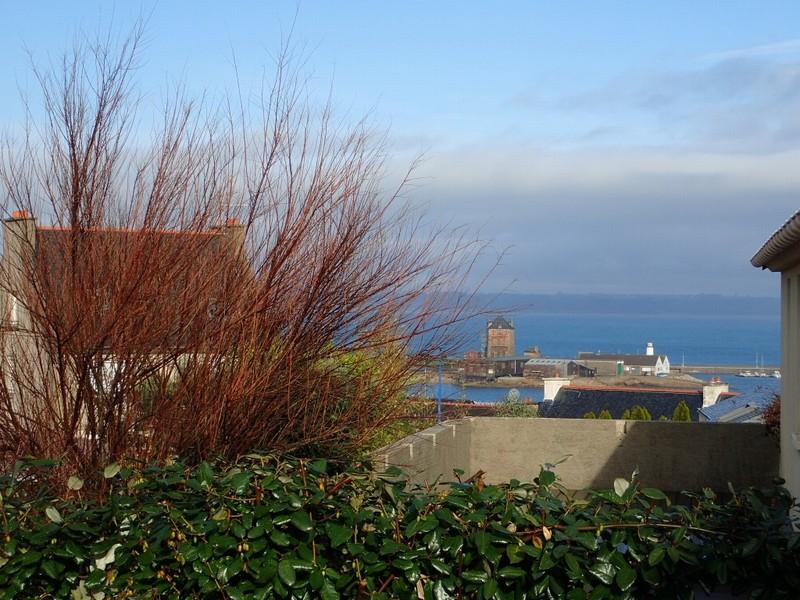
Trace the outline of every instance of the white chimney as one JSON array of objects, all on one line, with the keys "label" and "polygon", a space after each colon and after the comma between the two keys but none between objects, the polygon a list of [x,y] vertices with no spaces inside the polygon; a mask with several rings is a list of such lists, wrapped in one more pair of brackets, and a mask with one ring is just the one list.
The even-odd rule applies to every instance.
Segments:
[{"label": "white chimney", "polygon": [[718,378],[715,377],[708,383],[703,386],[703,408],[716,404],[721,394],[729,392],[729,385]]},{"label": "white chimney", "polygon": [[543,378],[544,391],[543,398],[544,401],[550,401],[554,400],[559,390],[564,386],[570,384],[570,379],[562,377]]},{"label": "white chimney", "polygon": [[654,354],[654,346],[652,342],[648,342],[646,348],[646,355],[649,356],[653,356]]}]

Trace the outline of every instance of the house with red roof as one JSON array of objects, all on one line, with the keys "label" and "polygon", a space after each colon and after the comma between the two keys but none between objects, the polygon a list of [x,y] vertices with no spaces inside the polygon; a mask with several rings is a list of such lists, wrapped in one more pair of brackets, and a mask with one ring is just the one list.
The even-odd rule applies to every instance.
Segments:
[{"label": "house with red roof", "polygon": [[[20,361],[28,365],[31,374],[39,373],[37,380],[28,381],[27,385],[40,385],[51,367],[42,356],[103,356],[105,372],[124,354],[141,356],[199,351],[213,336],[214,330],[226,326],[226,314],[230,311],[248,268],[244,258],[245,230],[235,219],[213,228],[190,230],[143,228],[52,227],[39,224],[35,216],[19,210],[3,221],[3,254],[0,263],[0,310],[6,380],[13,364],[17,381],[20,377]],[[16,388],[24,387],[25,382],[15,381]]]}]

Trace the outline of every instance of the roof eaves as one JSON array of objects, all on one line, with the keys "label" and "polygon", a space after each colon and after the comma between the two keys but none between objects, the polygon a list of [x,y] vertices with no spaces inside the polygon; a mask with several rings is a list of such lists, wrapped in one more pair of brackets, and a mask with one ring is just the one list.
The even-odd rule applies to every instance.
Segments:
[{"label": "roof eaves", "polygon": [[[201,231],[183,230],[155,229],[135,229],[108,227],[97,228],[93,227],[81,231],[91,233],[117,233],[147,235],[198,235],[219,236],[223,235],[222,231],[216,230],[205,230]],[[52,226],[37,226],[37,231],[52,232],[59,232],[66,233],[72,231],[70,227]]]},{"label": "roof eaves", "polygon": [[800,210],[798,210],[768,239],[751,259],[751,263],[754,267],[763,268],[770,268],[770,264],[781,254],[793,246],[800,242]]}]

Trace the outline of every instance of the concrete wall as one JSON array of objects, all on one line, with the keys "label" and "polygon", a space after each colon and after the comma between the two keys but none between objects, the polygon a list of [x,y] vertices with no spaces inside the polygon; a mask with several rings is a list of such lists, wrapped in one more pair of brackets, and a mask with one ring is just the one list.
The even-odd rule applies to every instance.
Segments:
[{"label": "concrete wall", "polygon": [[374,456],[376,469],[381,469],[390,466],[399,466],[410,476],[412,481],[420,483],[433,483],[439,476],[444,481],[454,481],[453,469],[463,469],[467,478],[470,474],[470,450],[473,418],[468,418],[445,422],[409,436],[377,452]]},{"label": "concrete wall", "polygon": [[562,461],[555,469],[565,487],[574,490],[611,487],[616,476],[628,478],[637,467],[641,483],[667,491],[698,490],[704,487],[725,491],[730,481],[735,487],[768,484],[778,474],[778,446],[760,424],[641,422],[614,420],[550,419],[524,419],[479,417],[449,422],[411,436],[382,451],[379,460],[384,464],[395,464],[406,468],[416,482],[433,482],[440,473],[450,481],[453,467],[461,468],[469,475],[479,470],[485,471],[487,482],[504,482],[512,478],[530,480],[537,475],[542,464]]}]

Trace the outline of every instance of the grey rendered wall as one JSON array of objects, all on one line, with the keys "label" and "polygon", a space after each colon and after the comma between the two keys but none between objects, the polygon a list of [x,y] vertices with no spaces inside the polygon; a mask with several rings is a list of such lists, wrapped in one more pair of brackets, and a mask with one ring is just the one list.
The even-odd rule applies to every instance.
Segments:
[{"label": "grey rendered wall", "polygon": [[469,465],[472,423],[470,419],[462,419],[443,423],[407,437],[400,441],[377,452],[374,456],[376,467],[381,470],[389,466],[399,466],[409,475],[412,482],[424,484],[432,483],[441,477],[442,481],[454,481],[453,469],[461,469],[469,476],[470,463]]},{"label": "grey rendered wall", "polygon": [[462,468],[468,475],[483,469],[487,482],[503,482],[511,479],[530,480],[537,475],[542,464],[560,462],[555,470],[566,487],[573,490],[611,487],[616,477],[629,478],[634,469],[639,469],[641,484],[672,492],[700,489],[704,487],[725,491],[729,482],[736,487],[767,484],[778,474],[779,447],[760,424],[683,423],[569,419],[524,419],[475,417],[446,423],[411,436],[382,451],[383,462],[407,468],[416,482],[432,482],[442,473],[449,480],[453,468]]},{"label": "grey rendered wall", "polygon": [[687,423],[568,419],[519,419],[482,418],[473,420],[470,469],[485,469],[487,480],[495,482],[535,477],[541,464],[565,460],[555,468],[565,487],[575,490],[612,486],[616,477],[628,478],[635,468],[642,484],[668,491],[695,490],[707,487],[725,491],[729,481],[736,487],[767,484],[778,474],[779,452],[776,441],[767,436],[764,426],[756,424]]}]

